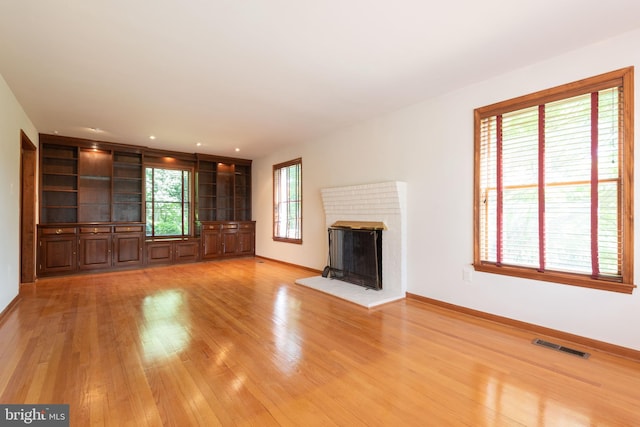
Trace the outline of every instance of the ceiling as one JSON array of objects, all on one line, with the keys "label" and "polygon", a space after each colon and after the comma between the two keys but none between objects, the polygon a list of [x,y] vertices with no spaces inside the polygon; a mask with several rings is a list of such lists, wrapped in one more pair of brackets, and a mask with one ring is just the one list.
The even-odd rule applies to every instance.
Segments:
[{"label": "ceiling", "polygon": [[636,0],[452,0],[447,2],[418,0],[79,0],[3,0],[0,6],[0,72],[39,132],[191,152],[198,152],[255,159],[285,145],[305,142],[333,131],[465,85],[640,27],[640,2]]}]

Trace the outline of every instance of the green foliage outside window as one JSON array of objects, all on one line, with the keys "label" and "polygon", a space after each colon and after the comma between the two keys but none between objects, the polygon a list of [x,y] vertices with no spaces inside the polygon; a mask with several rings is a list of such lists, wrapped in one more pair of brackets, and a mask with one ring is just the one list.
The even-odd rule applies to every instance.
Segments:
[{"label": "green foliage outside window", "polygon": [[146,180],[146,235],[151,236],[174,236],[189,235],[190,209],[189,196],[190,192],[189,181],[190,174],[188,170],[168,169],[148,167],[145,172]]}]

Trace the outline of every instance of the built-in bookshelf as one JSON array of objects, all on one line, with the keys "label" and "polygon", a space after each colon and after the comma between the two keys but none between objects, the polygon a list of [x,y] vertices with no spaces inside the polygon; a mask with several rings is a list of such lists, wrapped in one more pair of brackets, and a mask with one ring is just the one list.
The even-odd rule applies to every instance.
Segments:
[{"label": "built-in bookshelf", "polygon": [[198,222],[219,221],[251,221],[251,161],[232,162],[222,161],[203,155],[199,157],[197,168],[197,218]]},{"label": "built-in bookshelf", "polygon": [[113,194],[111,220],[114,222],[142,222],[142,217],[143,207],[142,203],[143,197],[143,163],[142,154],[136,153],[114,152],[113,159]]},{"label": "built-in bookshelf", "polygon": [[100,222],[109,222],[111,219],[111,187],[112,165],[112,152],[109,150],[101,150],[90,148],[79,148],[78,175],[78,222],[85,222],[89,223]]},{"label": "built-in bookshelf", "polygon": [[41,185],[40,220],[44,223],[58,223],[77,222],[78,214],[78,148],[55,145],[43,145],[41,152],[42,159],[41,166]]}]

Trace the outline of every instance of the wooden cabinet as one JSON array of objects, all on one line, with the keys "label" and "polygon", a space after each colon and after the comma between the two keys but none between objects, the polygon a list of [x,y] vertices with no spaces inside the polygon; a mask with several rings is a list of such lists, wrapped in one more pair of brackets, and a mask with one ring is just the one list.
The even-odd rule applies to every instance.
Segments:
[{"label": "wooden cabinet", "polygon": [[254,255],[255,251],[255,222],[251,221],[218,221],[214,222],[203,222],[201,227],[202,259],[208,259],[225,256],[245,256]]},{"label": "wooden cabinet", "polygon": [[116,268],[143,266],[143,225],[139,224],[122,225],[118,226],[89,224],[78,224],[74,226],[39,226],[38,233],[38,275],[67,274],[81,271],[104,270]]},{"label": "wooden cabinet", "polygon": [[76,271],[77,261],[77,254],[76,249],[78,245],[76,231],[76,227],[53,227],[39,230],[38,253],[38,274],[49,274],[70,273]]},{"label": "wooden cabinet", "polygon": [[176,263],[187,262],[193,262],[199,260],[199,255],[200,239],[192,239],[187,238],[183,239],[159,239],[146,242],[146,261],[147,265]]}]

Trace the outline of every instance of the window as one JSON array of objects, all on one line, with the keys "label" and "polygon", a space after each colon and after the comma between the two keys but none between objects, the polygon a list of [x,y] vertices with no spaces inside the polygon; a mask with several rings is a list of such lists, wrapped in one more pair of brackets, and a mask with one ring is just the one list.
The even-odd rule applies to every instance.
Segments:
[{"label": "window", "polygon": [[633,68],[631,67],[474,110],[475,113],[474,266],[476,270],[627,293],[633,292],[633,85]]},{"label": "window", "polygon": [[279,164],[273,166],[274,204],[274,219],[273,238],[274,240],[298,243],[302,243],[302,160],[300,158]]},{"label": "window", "polygon": [[186,236],[190,234],[190,218],[191,214],[190,199],[190,171],[182,169],[171,169],[152,167],[145,168],[146,183],[146,236]]}]

